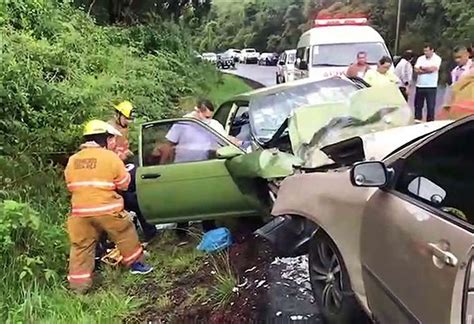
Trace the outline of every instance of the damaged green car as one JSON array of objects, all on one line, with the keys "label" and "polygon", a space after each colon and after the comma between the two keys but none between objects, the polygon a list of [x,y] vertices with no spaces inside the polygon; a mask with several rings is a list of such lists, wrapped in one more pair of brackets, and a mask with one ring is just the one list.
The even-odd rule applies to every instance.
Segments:
[{"label": "damaged green car", "polygon": [[[360,80],[335,77],[319,81],[305,80],[257,90],[237,96],[221,105],[212,117],[224,126],[226,133],[221,135],[207,124],[197,120],[185,118],[152,122],[141,125],[139,147],[139,165],[136,176],[137,193],[141,211],[150,223],[159,223],[268,215],[282,179],[296,172],[314,172],[323,171],[365,159],[363,153],[355,151],[351,145],[344,145],[335,150],[334,144],[364,134],[410,124],[412,120],[410,109],[395,85],[380,88],[369,87]],[[236,138],[243,143],[240,147],[233,144],[230,137]]]}]

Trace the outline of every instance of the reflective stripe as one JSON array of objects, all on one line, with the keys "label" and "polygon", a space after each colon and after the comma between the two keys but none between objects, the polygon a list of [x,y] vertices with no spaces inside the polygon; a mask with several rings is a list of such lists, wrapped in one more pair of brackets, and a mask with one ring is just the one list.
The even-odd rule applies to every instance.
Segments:
[{"label": "reflective stripe", "polygon": [[115,183],[117,186],[125,184],[129,181],[130,181],[130,175],[128,172],[124,177],[124,178],[120,180],[115,182]]},{"label": "reflective stripe", "polygon": [[68,189],[73,189],[79,187],[87,187],[102,188],[106,188],[115,189],[115,185],[113,182],[97,181],[83,181],[79,182],[72,182],[68,184],[67,185]]},{"label": "reflective stripe", "polygon": [[68,281],[77,281],[75,282],[87,281],[91,279],[92,275],[91,273],[78,273],[74,274],[69,274],[67,277]]},{"label": "reflective stripe", "polygon": [[124,263],[133,263],[130,261],[135,261],[142,253],[143,252],[143,248],[140,246],[137,251],[133,253],[133,254],[127,257],[124,257],[123,260]]},{"label": "reflective stripe", "polygon": [[114,211],[118,209],[123,209],[123,204],[121,201],[120,203],[116,203],[108,205],[104,205],[99,207],[74,207],[73,205],[71,213],[72,215],[91,214],[109,212]]}]

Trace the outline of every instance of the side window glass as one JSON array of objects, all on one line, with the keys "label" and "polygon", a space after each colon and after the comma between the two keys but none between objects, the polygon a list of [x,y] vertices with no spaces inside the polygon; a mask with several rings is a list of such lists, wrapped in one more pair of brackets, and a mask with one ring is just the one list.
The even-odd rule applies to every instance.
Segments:
[{"label": "side window glass", "polygon": [[408,157],[406,161],[396,186],[397,190],[433,207],[471,224],[474,224],[474,148],[472,144],[474,140],[474,121],[457,127],[428,143]]},{"label": "side window glass", "polygon": [[248,104],[239,104],[238,110],[236,112],[235,117],[231,126],[230,135],[242,141],[246,141],[250,140],[251,136],[250,128],[249,111]]},{"label": "side window glass", "polygon": [[180,120],[146,125],[142,126],[142,151],[143,165],[148,166],[181,163],[203,161],[216,158],[216,149],[227,145],[227,143],[208,129],[196,121]]},{"label": "side window glass", "polygon": [[229,115],[232,107],[233,106],[233,102],[226,102],[220,106],[213,116],[213,119],[217,120],[221,125],[225,127],[228,120]]},{"label": "side window glass", "polygon": [[302,60],[303,61],[304,61],[305,47],[302,47],[297,49],[296,56],[295,67],[298,68]]}]

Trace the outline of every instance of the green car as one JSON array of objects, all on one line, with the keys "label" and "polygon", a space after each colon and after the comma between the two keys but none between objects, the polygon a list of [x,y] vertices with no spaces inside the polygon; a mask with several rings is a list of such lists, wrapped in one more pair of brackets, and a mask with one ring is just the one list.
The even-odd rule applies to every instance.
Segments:
[{"label": "green car", "polygon": [[[363,134],[409,124],[412,120],[411,111],[395,85],[378,88],[367,87],[362,81],[336,77],[319,81],[303,80],[262,89],[239,95],[224,103],[216,110],[213,118],[223,124],[227,134],[220,134],[203,122],[186,118],[151,122],[141,125],[139,148],[139,165],[136,176],[137,192],[140,209],[150,223],[160,223],[268,215],[278,189],[278,184],[281,180],[299,170],[317,170],[325,166],[335,167],[337,158],[324,153],[324,147]],[[244,143],[242,147],[234,146],[227,136],[236,137]]]}]

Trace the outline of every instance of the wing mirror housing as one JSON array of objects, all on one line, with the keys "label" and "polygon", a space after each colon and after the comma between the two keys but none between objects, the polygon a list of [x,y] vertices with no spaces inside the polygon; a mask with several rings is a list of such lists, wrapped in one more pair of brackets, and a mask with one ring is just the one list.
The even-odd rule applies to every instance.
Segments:
[{"label": "wing mirror housing", "polygon": [[279,61],[279,63],[278,64],[282,66],[286,64],[285,63],[284,61]]},{"label": "wing mirror housing", "polygon": [[386,167],[384,163],[377,161],[366,161],[362,162],[359,162],[354,165],[351,170],[350,175],[352,185],[358,187],[383,187],[387,185],[389,181],[391,171]]},{"label": "wing mirror housing", "polygon": [[408,191],[412,194],[418,197],[428,201],[436,205],[441,205],[445,198],[447,194],[445,190],[433,182],[428,179],[424,177],[420,176],[421,177],[417,177],[410,182],[408,186]]},{"label": "wing mirror housing", "polygon": [[233,145],[230,145],[222,147],[218,149],[217,148],[216,154],[218,159],[230,159],[240,155],[241,155],[245,154],[237,147]]}]

